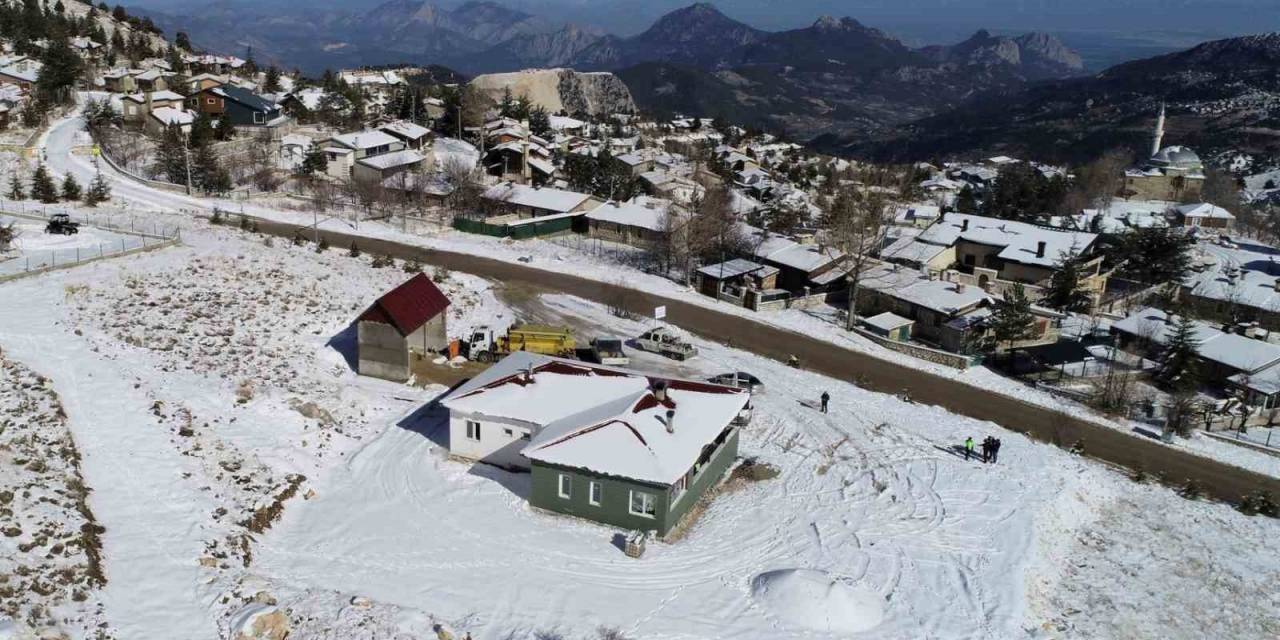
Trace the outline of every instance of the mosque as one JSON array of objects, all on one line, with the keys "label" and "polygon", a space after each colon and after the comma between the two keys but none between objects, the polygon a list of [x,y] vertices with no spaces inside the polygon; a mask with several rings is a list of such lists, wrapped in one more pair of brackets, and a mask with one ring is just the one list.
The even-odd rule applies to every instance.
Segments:
[{"label": "mosque", "polygon": [[1162,103],[1157,120],[1150,157],[1140,166],[1126,171],[1124,194],[1127,199],[1184,202],[1199,200],[1205,178],[1201,158],[1188,147],[1177,145],[1162,147],[1165,122],[1165,108]]}]

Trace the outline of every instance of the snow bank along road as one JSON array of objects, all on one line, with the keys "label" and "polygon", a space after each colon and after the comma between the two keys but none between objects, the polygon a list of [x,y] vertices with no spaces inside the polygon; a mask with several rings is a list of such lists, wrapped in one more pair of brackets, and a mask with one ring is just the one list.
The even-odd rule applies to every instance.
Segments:
[{"label": "snow bank along road", "polygon": [[[796,355],[807,369],[854,383],[874,391],[907,394],[912,400],[938,405],[956,413],[994,422],[1012,430],[1065,447],[1083,440],[1086,454],[1107,462],[1166,476],[1171,483],[1195,478],[1211,496],[1231,502],[1260,487],[1280,496],[1280,480],[1165,446],[1061,412],[854,351],[812,337],[666,297],[572,275],[467,254],[413,246],[404,243],[321,229],[331,246],[344,247],[357,240],[362,250],[404,259],[410,259],[503,282],[511,286],[564,293],[600,302],[619,304],[638,314],[649,315],[655,306],[666,305],[668,321],[709,338],[777,360]],[[208,201],[151,188],[114,171],[103,162],[101,170],[113,183],[113,196],[153,206],[209,211],[213,205]],[[72,173],[85,180],[92,179],[92,171],[85,162],[72,157],[71,150],[84,127],[81,119],[71,117],[52,127],[46,139],[49,165],[59,174]],[[291,239],[301,227],[254,216],[263,232]]]}]

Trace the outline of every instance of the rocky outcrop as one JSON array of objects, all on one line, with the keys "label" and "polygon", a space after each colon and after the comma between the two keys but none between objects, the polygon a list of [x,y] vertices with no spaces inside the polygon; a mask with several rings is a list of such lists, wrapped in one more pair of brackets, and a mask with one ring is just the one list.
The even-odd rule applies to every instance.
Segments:
[{"label": "rocky outcrop", "polygon": [[597,115],[634,112],[636,108],[630,92],[625,84],[612,73],[591,73],[577,72],[570,69],[533,69],[517,72],[480,75],[470,83],[496,101],[500,99],[505,90],[509,88],[513,96],[523,97],[553,113],[562,111],[567,113]]}]

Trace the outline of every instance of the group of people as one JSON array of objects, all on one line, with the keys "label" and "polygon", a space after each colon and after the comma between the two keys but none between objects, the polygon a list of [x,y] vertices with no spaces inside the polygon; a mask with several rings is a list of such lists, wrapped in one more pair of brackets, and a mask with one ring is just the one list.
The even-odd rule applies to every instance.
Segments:
[{"label": "group of people", "polygon": [[[981,456],[982,462],[996,463],[1001,445],[1000,439],[988,436],[981,442]],[[965,441],[964,445],[965,453],[965,460],[969,460],[974,453],[974,441],[972,437],[968,437]]]}]

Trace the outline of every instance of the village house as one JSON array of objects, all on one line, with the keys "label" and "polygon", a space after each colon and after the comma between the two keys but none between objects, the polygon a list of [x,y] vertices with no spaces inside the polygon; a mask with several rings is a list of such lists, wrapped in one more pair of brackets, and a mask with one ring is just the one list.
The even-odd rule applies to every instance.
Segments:
[{"label": "village house", "polygon": [[217,118],[228,118],[233,125],[240,127],[277,127],[287,122],[287,117],[282,114],[281,107],[249,90],[228,84],[206,89],[188,98],[189,107],[193,110],[205,113]]},{"label": "village house", "polygon": [[203,74],[224,75],[240,69],[246,64],[245,60],[237,57],[206,54],[195,55],[183,54],[186,76],[197,76]]},{"label": "village house", "polygon": [[[1208,385],[1235,392],[1246,403],[1261,409],[1280,408],[1280,346],[1251,336],[1266,334],[1254,328],[1243,328],[1245,335],[1225,331],[1203,322],[1194,321],[1194,338],[1198,344],[1196,349],[1201,365],[1200,375]],[[1117,336],[1119,348],[1141,355],[1152,356],[1174,335],[1180,318],[1156,308],[1146,308],[1112,324],[1112,333]]]},{"label": "village house", "polygon": [[0,82],[13,84],[29,91],[39,78],[40,73],[43,66],[39,61],[21,56],[8,58],[0,63]]},{"label": "village house", "polygon": [[404,144],[406,149],[420,150],[430,138],[430,129],[409,121],[401,120],[396,120],[380,126],[379,130],[399,140]]},{"label": "village house", "polygon": [[790,297],[790,292],[777,287],[779,268],[739,258],[701,267],[695,274],[694,285],[699,292],[715,299],[753,310],[759,310],[762,304],[769,302],[784,301]]},{"label": "village house", "polygon": [[686,216],[668,201],[646,196],[638,196],[629,202],[607,202],[589,211],[585,217],[587,224],[586,232],[589,237],[622,243],[638,247],[653,247],[662,244],[670,234],[679,230],[686,221]]},{"label": "village house", "polygon": [[191,94],[195,94],[210,89],[229,84],[228,78],[225,76],[207,73],[203,73],[190,77],[187,82],[188,89]]},{"label": "village house", "polygon": [[[936,345],[956,353],[967,352],[967,346],[988,331],[987,321],[1000,298],[970,284],[940,279],[936,275],[893,264],[879,264],[861,274],[858,314],[870,318],[886,313],[911,321],[905,334],[916,340]],[[1034,323],[1029,338],[1013,343],[1014,348],[1053,343],[1059,339],[1062,315],[1049,310],[1033,307]],[[904,340],[904,333],[900,331],[891,339]],[[1001,349],[1010,347],[1006,342],[995,346]],[[877,329],[888,332],[887,323]]]},{"label": "village house", "polygon": [[535,187],[509,182],[505,182],[489,188],[481,196],[498,217],[511,217],[515,219],[543,219],[553,216],[577,216],[584,215],[602,204],[600,199],[592,195],[544,187]]},{"label": "village house", "polygon": [[157,109],[168,108],[183,110],[186,100],[185,96],[166,90],[146,93],[139,93],[127,95],[121,100],[122,108],[122,119],[126,122],[136,123],[143,122],[150,113]]},{"label": "village house", "polygon": [[533,508],[587,519],[627,530],[653,531],[664,537],[681,523],[701,497],[724,478],[737,457],[739,426],[750,401],[750,394],[743,390],[700,382],[666,379],[625,370],[517,351],[451,392],[439,403],[449,411],[449,446],[452,457],[530,471],[529,503]]},{"label": "village house", "polygon": [[357,160],[354,166],[353,177],[356,181],[382,183],[407,172],[418,172],[423,166],[426,156],[418,150],[405,149],[398,151],[381,154]]},{"label": "village house", "polygon": [[1069,256],[1080,256],[1081,287],[1090,292],[1095,304],[1105,289],[1108,275],[1101,271],[1103,257],[1095,252],[1096,234],[1050,228],[1021,222],[957,213],[947,213],[917,236],[904,238],[885,250],[885,259],[921,267],[931,272],[952,271],[947,279],[968,284],[1002,296],[1015,284],[1023,284],[1029,299],[1038,299],[1063,260]]},{"label": "village house", "polygon": [[446,311],[450,301],[425,274],[418,273],[377,300],[356,319],[358,374],[401,382],[409,378],[415,362],[445,349],[448,345]]},{"label": "village house", "polygon": [[705,193],[705,188],[690,178],[666,171],[655,170],[642,173],[639,177],[642,185],[648,193],[686,206],[690,205]]},{"label": "village house", "polygon": [[386,154],[395,153],[405,149],[405,142],[385,132],[376,130],[367,130],[337,135],[319,143],[326,154],[328,162],[326,172],[329,176],[340,179],[355,177],[355,166],[359,161]]},{"label": "village house", "polygon": [[813,243],[801,243],[784,236],[765,232],[749,239],[754,245],[752,252],[755,260],[779,268],[778,287],[796,294],[824,291],[834,288],[842,288],[845,272],[842,267],[847,258],[846,254],[834,248]]},{"label": "village house", "polygon": [[1226,231],[1230,230],[1235,220],[1235,216],[1225,209],[1208,203],[1193,203],[1178,206],[1174,209],[1174,213],[1179,221],[1183,226]]},{"label": "village house", "polygon": [[183,134],[189,134],[196,115],[179,107],[159,107],[148,113],[144,121],[144,130],[150,135],[157,137],[162,136],[170,126],[176,126]]}]

